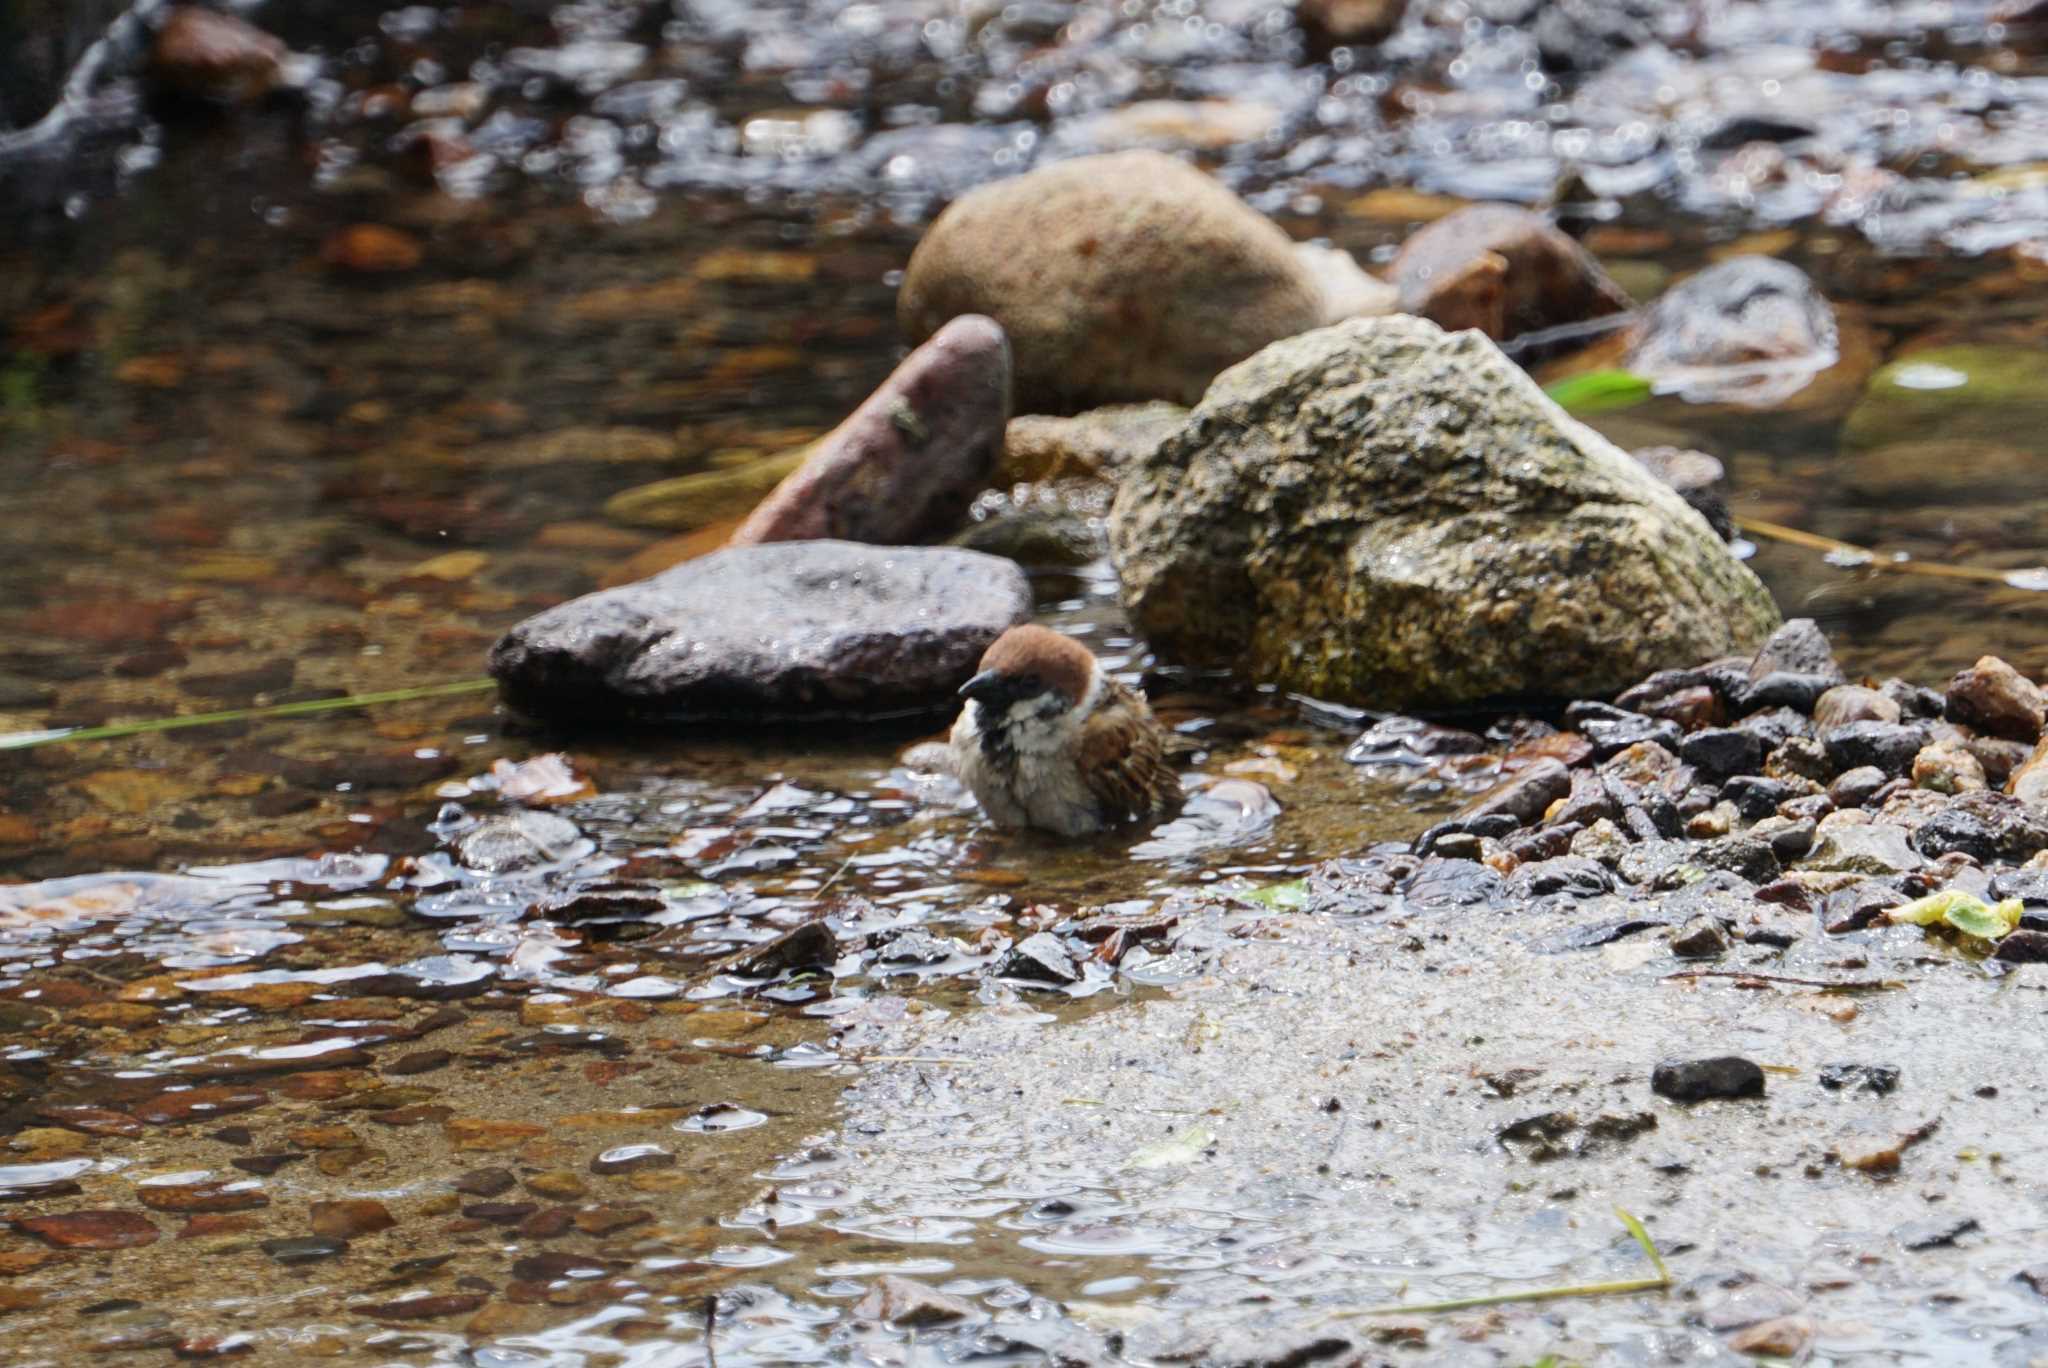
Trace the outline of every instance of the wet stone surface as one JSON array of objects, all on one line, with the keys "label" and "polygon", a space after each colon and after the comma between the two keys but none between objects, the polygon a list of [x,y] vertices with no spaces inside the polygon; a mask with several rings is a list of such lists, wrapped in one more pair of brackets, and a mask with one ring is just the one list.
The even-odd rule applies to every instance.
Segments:
[{"label": "wet stone surface", "polygon": [[[880,733],[618,739],[522,729],[485,694],[13,752],[0,769],[0,1292],[12,1362],[218,1358],[571,1365],[765,1361],[1164,1356],[1244,1363],[1358,1353],[1421,1361],[2023,1360],[2041,1352],[2039,1088],[2028,1073],[2048,918],[2038,821],[2041,642],[2043,55],[2037,24],[1990,25],[1990,4],[1384,5],[1341,56],[1333,4],[1305,35],[1275,3],[475,6],[372,12],[317,0],[251,11],[294,55],[252,40],[192,107],[165,73],[110,74],[68,140],[0,169],[0,732],[37,731],[467,678],[515,622],[709,549],[901,360],[896,284],[925,222],[971,186],[1090,151],[1187,152],[1296,240],[1323,238],[1382,273],[1417,228],[1473,201],[1556,202],[1557,230],[1669,328],[1618,331],[1692,391],[1593,419],[1623,449],[1695,448],[1722,462],[1730,513],[2013,576],[2009,583],[1880,574],[1845,554],[1737,540],[1780,604],[1826,626],[1756,661],[1704,662],[1610,700],[1625,718],[1378,718],[1170,669],[1128,636],[1099,556],[1103,483],[1031,472],[984,503],[1059,520],[1061,553],[1032,561],[1031,606],[1147,686],[1199,775],[1269,784],[1280,811],[1083,848],[994,838]],[[1680,1279],[1669,1296],[1356,1321],[1360,1306],[1641,1274],[1612,1205],[1643,1216]],[[1826,296],[1842,356],[1781,408],[1734,410],[1686,368],[1739,360],[1748,336],[1809,372],[1825,329],[1802,287],[1761,289],[1756,333],[1736,328],[1768,257]],[[1677,1105],[1651,1090],[1655,1064],[1728,1052],[1764,1070],[1765,1096]],[[1937,888],[2020,902],[2020,927],[1990,942],[1888,916]],[[681,479],[712,516],[671,538],[631,495]],[[1114,467],[1122,441],[1064,446]]]}]

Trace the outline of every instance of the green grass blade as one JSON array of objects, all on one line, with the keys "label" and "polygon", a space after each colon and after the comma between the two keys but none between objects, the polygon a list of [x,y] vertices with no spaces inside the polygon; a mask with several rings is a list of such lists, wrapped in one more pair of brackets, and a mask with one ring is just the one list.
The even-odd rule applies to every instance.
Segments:
[{"label": "green grass blade", "polygon": [[1672,1283],[1671,1275],[1648,1233],[1639,1220],[1624,1209],[1617,1207],[1616,1212],[1625,1227],[1645,1252],[1656,1271],[1656,1277],[1530,1289],[1435,1302],[1391,1305],[1367,1308],[1337,1314],[1363,1316],[1444,1313],[1505,1304],[1628,1294],[1667,1289]]},{"label": "green grass blade", "polygon": [[492,679],[473,679],[397,690],[154,719],[92,727],[45,730],[0,734],[0,750],[21,749],[61,742],[102,740],[248,720],[306,715],[479,692],[496,688]]},{"label": "green grass blade", "polygon": [[1651,398],[1654,390],[1649,379],[1623,370],[1607,369],[1566,377],[1546,387],[1546,394],[1573,416],[1586,416],[1634,406]]},{"label": "green grass blade", "polygon": [[1671,1281],[1669,1272],[1649,1234],[1639,1219],[1625,1209],[1618,1206],[1614,1209],[1619,1218],[1644,1251],[1660,1279],[1667,1283]]}]

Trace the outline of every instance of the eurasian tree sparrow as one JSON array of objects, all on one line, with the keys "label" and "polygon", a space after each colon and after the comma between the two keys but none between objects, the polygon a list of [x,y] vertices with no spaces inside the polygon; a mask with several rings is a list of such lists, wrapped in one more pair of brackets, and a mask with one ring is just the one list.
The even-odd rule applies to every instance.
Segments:
[{"label": "eurasian tree sparrow", "polygon": [[983,654],[980,671],[958,691],[967,701],[950,735],[951,765],[992,821],[1003,827],[1034,827],[1073,837],[1162,816],[1179,805],[1182,787],[1165,758],[1167,735],[1142,697],[1110,676],[1080,642],[1038,625],[1010,628]]}]

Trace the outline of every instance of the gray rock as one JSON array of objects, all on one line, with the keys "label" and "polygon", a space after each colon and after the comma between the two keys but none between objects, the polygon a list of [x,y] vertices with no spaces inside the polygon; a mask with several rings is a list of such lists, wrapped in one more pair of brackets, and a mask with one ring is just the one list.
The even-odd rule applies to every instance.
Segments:
[{"label": "gray rock", "polygon": [[1776,672],[1822,676],[1837,684],[1845,682],[1845,675],[1835,658],[1830,643],[1812,618],[1794,618],[1784,622],[1774,630],[1756,652],[1750,663],[1750,680],[1755,683]]},{"label": "gray rock", "polygon": [[1400,293],[1400,308],[1452,330],[1473,328],[1497,340],[1626,311],[1634,303],[1587,251],[1543,215],[1518,206],[1488,203],[1460,209],[1416,231],[1405,242],[1387,271]]},{"label": "gray rock", "polygon": [[1801,868],[1815,871],[1889,875],[1908,872],[1922,867],[1925,861],[1913,849],[1904,830],[1891,824],[1833,825],[1818,834],[1814,844],[1800,864]]},{"label": "gray rock", "polygon": [[1954,796],[1922,824],[1913,841],[1920,853],[1932,859],[1951,852],[1962,852],[1982,862],[1996,860],[2025,861],[2048,846],[2048,811],[2029,805],[2010,795],[1979,791]]},{"label": "gray rock", "polygon": [[997,969],[998,976],[1047,986],[1066,986],[1080,982],[1081,973],[1072,956],[1059,939],[1046,932],[1038,932],[1025,939],[1009,952]]},{"label": "gray rock", "polygon": [[1682,958],[1711,958],[1725,953],[1728,947],[1727,938],[1719,921],[1711,916],[1702,915],[1691,919],[1673,933],[1670,943],[1673,954]]},{"label": "gray rock", "polygon": [[636,583],[571,601],[518,624],[493,647],[489,665],[509,704],[517,710],[563,723],[802,719],[908,714],[947,707],[993,638],[1028,615],[1031,601],[1027,580],[1015,563],[963,550],[876,547],[837,541],[799,541],[722,550]]},{"label": "gray rock", "polygon": [[1626,353],[1626,368],[1693,402],[1734,403],[1752,407],[1771,407],[1790,398],[1839,360],[1838,330],[1831,306],[1799,267],[1773,258],[1749,256],[1731,258],[1693,275],[1658,298],[1645,312]]},{"label": "gray rock", "polygon": [[483,873],[504,873],[559,861],[591,849],[579,828],[568,819],[546,812],[522,810],[485,819],[463,835],[458,844],[458,856],[465,867]]},{"label": "gray rock", "polygon": [[909,1278],[884,1273],[852,1309],[852,1316],[907,1328],[927,1328],[979,1317],[979,1311],[971,1302]]},{"label": "gray rock", "polygon": [[1219,377],[1182,429],[1129,471],[1112,509],[1111,540],[1128,607],[1155,646],[1192,663],[1225,666],[1317,697],[1395,708],[1426,702],[1433,707],[1515,693],[1577,697],[1622,689],[1654,671],[1754,647],[1778,621],[1767,592],[1681,499],[1608,442],[1565,416],[1485,338],[1402,317],[1351,321],[1278,343]]}]

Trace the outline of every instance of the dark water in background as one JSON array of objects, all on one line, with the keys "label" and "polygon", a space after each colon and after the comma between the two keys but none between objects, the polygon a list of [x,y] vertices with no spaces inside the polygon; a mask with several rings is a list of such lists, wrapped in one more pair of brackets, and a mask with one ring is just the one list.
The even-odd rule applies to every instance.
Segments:
[{"label": "dark water in background", "polygon": [[[1804,265],[1882,359],[1937,344],[2039,349],[2048,265],[2048,85],[2039,56],[1984,27],[1988,5],[1706,4],[1677,54],[1641,55],[1590,79],[1559,76],[1509,3],[1424,6],[1384,53],[1341,70],[1309,60],[1275,5],[733,4],[283,8],[262,18],[323,63],[309,103],[149,126],[69,203],[10,207],[0,261],[0,732],[69,726],[465,679],[504,625],[603,582],[660,535],[604,516],[618,490],[780,451],[843,417],[898,359],[893,277],[944,196],[1033,160],[1126,143],[1135,101],[1227,98],[1229,108],[1154,114],[1288,229],[1378,260],[1447,195],[1539,200],[1574,159],[1607,203],[1585,237],[1637,297],[1730,250],[1768,251]],[[1237,682],[1157,679],[1165,712],[1209,747],[1203,766],[1267,779],[1286,810],[1233,845],[1155,851],[1022,849],[986,840],[892,767],[901,737],[569,738],[522,733],[478,694],[376,710],[0,753],[0,878],[228,866],[211,887],[138,885],[110,907],[8,924],[12,964],[59,978],[92,963],[108,984],[172,968],[402,966],[423,982],[491,972],[574,995],[639,975],[700,984],[720,955],[792,925],[829,894],[872,898],[851,928],[927,927],[958,939],[948,971],[977,962],[976,936],[1028,903],[1139,903],[1194,880],[1264,880],[1423,825],[1457,795],[1352,771],[1330,719]],[[1918,557],[2009,569],[2039,564],[2048,545],[2048,428],[2027,395],[2006,395],[1938,455],[1840,450],[1850,388],[1805,409],[1756,416],[1661,402],[1598,422],[1623,442],[1696,444],[1728,462],[1736,512]],[[1850,669],[1936,682],[1989,649],[2048,674],[2048,596],[1981,583],[1864,574],[1767,542],[1753,560],[1786,611],[1819,617]],[[568,810],[586,841],[565,861],[494,882],[429,855],[493,811],[489,765],[566,745],[601,794]],[[613,880],[660,882],[670,918],[646,941],[549,948],[519,916],[532,899]],[[1102,568],[1040,578],[1043,608],[1133,672],[1152,663],[1121,630]],[[324,259],[337,232],[367,222],[398,231],[420,259],[388,274],[338,270]],[[84,1089],[156,1043],[61,1034],[35,1047]],[[1794,108],[1815,132],[1775,154],[1714,136],[1763,100]],[[375,867],[260,863],[322,850],[430,860],[420,877]],[[803,1046],[804,991],[779,1005],[777,1052]],[[402,110],[467,75],[490,89],[440,97],[463,115]],[[1254,142],[1208,145],[1249,120],[1272,130]],[[233,1033],[262,1026],[261,1009],[222,1017]],[[873,987],[854,971],[838,987],[852,1003]],[[8,1096],[55,1096],[46,1077]]]}]

